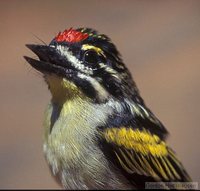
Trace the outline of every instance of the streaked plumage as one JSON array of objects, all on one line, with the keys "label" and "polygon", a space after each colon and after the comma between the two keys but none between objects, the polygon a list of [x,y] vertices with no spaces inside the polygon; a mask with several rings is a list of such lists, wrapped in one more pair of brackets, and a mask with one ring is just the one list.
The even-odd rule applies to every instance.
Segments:
[{"label": "streaked plumage", "polygon": [[129,189],[144,188],[146,182],[183,182],[191,180],[181,163],[177,158],[174,152],[166,143],[167,131],[162,124],[147,107],[142,99],[129,71],[124,64],[115,46],[106,35],[99,34],[94,30],[86,28],[79,28],[78,30],[70,29],[58,34],[52,41],[49,46],[43,45],[26,45],[39,57],[39,61],[28,57],[24,57],[33,67],[42,72],[52,95],[52,99],[46,111],[44,127],[45,127],[44,148],[45,155],[53,173],[66,189]]}]

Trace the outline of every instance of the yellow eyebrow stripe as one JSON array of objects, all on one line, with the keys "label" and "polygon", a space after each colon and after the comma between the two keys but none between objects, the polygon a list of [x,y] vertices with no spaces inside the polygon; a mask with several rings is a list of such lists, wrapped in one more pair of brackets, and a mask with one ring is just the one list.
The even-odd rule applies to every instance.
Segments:
[{"label": "yellow eyebrow stripe", "polygon": [[83,44],[81,49],[84,50],[93,50],[97,52],[99,54],[103,54],[101,55],[105,56],[102,50],[102,49],[99,48],[92,45],[87,44]]},{"label": "yellow eyebrow stripe", "polygon": [[143,131],[137,130],[139,129],[134,130],[130,128],[122,127],[120,128],[110,128],[105,130],[104,135],[104,136],[107,141],[107,142],[114,143],[120,146],[124,146],[127,149],[132,149],[137,152],[144,154],[142,155],[146,155],[150,154],[154,156],[166,156],[168,153],[167,147],[164,141],[160,140],[160,139],[157,135],[153,135],[149,132],[144,130]]}]

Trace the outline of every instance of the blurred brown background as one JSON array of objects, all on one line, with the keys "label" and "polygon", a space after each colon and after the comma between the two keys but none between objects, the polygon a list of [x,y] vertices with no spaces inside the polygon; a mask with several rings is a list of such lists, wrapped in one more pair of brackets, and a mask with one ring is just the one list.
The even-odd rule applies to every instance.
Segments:
[{"label": "blurred brown background", "polygon": [[47,43],[60,31],[70,27],[92,27],[109,36],[117,46],[121,53],[125,62],[131,71],[146,103],[165,125],[171,134],[168,141],[178,155],[194,181],[200,181],[200,151],[199,147],[200,131],[200,100],[200,1],[192,0],[172,1],[142,0],[138,1],[96,0],[71,0],[67,1],[39,0],[18,0],[13,1],[1,0],[0,5],[0,123],[0,188],[61,188],[53,181],[42,153],[42,128],[43,112],[50,98],[47,88],[40,74],[34,71],[23,59],[23,55],[34,55],[25,47],[25,43],[42,43],[34,36],[37,36]]}]

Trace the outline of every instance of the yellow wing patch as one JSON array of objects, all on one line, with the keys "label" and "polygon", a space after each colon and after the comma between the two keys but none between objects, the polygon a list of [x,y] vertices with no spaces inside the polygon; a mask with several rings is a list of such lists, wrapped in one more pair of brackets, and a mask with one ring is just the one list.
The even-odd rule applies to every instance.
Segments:
[{"label": "yellow wing patch", "polygon": [[108,143],[112,143],[115,155],[121,166],[124,170],[130,174],[136,173],[140,175],[150,176],[154,178],[155,180],[160,181],[164,180],[167,181],[186,181],[184,180],[190,181],[190,178],[184,169],[182,165],[176,157],[173,151],[168,147],[164,141],[160,139],[157,135],[152,134],[147,130],[142,130],[123,127],[118,128],[107,128],[104,132],[104,137]]},{"label": "yellow wing patch", "polygon": [[168,153],[165,142],[160,140],[160,138],[156,135],[152,135],[149,131],[145,130],[142,131],[138,130],[134,130],[130,128],[127,128],[124,127],[120,128],[114,128],[106,129],[105,133],[104,135],[107,141],[108,142],[112,142],[120,146],[123,146],[128,149],[133,149],[137,152],[144,154],[142,155],[146,155],[150,154],[154,156],[164,156]]}]

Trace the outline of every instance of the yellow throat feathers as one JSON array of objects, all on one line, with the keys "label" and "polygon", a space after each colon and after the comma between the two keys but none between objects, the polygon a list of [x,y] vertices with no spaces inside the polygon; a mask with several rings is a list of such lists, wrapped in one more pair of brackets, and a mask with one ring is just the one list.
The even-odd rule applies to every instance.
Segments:
[{"label": "yellow throat feathers", "polygon": [[49,75],[45,77],[48,84],[50,92],[51,92],[52,96],[52,101],[58,103],[63,104],[66,100],[70,100],[76,98],[86,98],[86,97],[78,87],[73,83],[64,78],[59,77],[55,75]]}]

